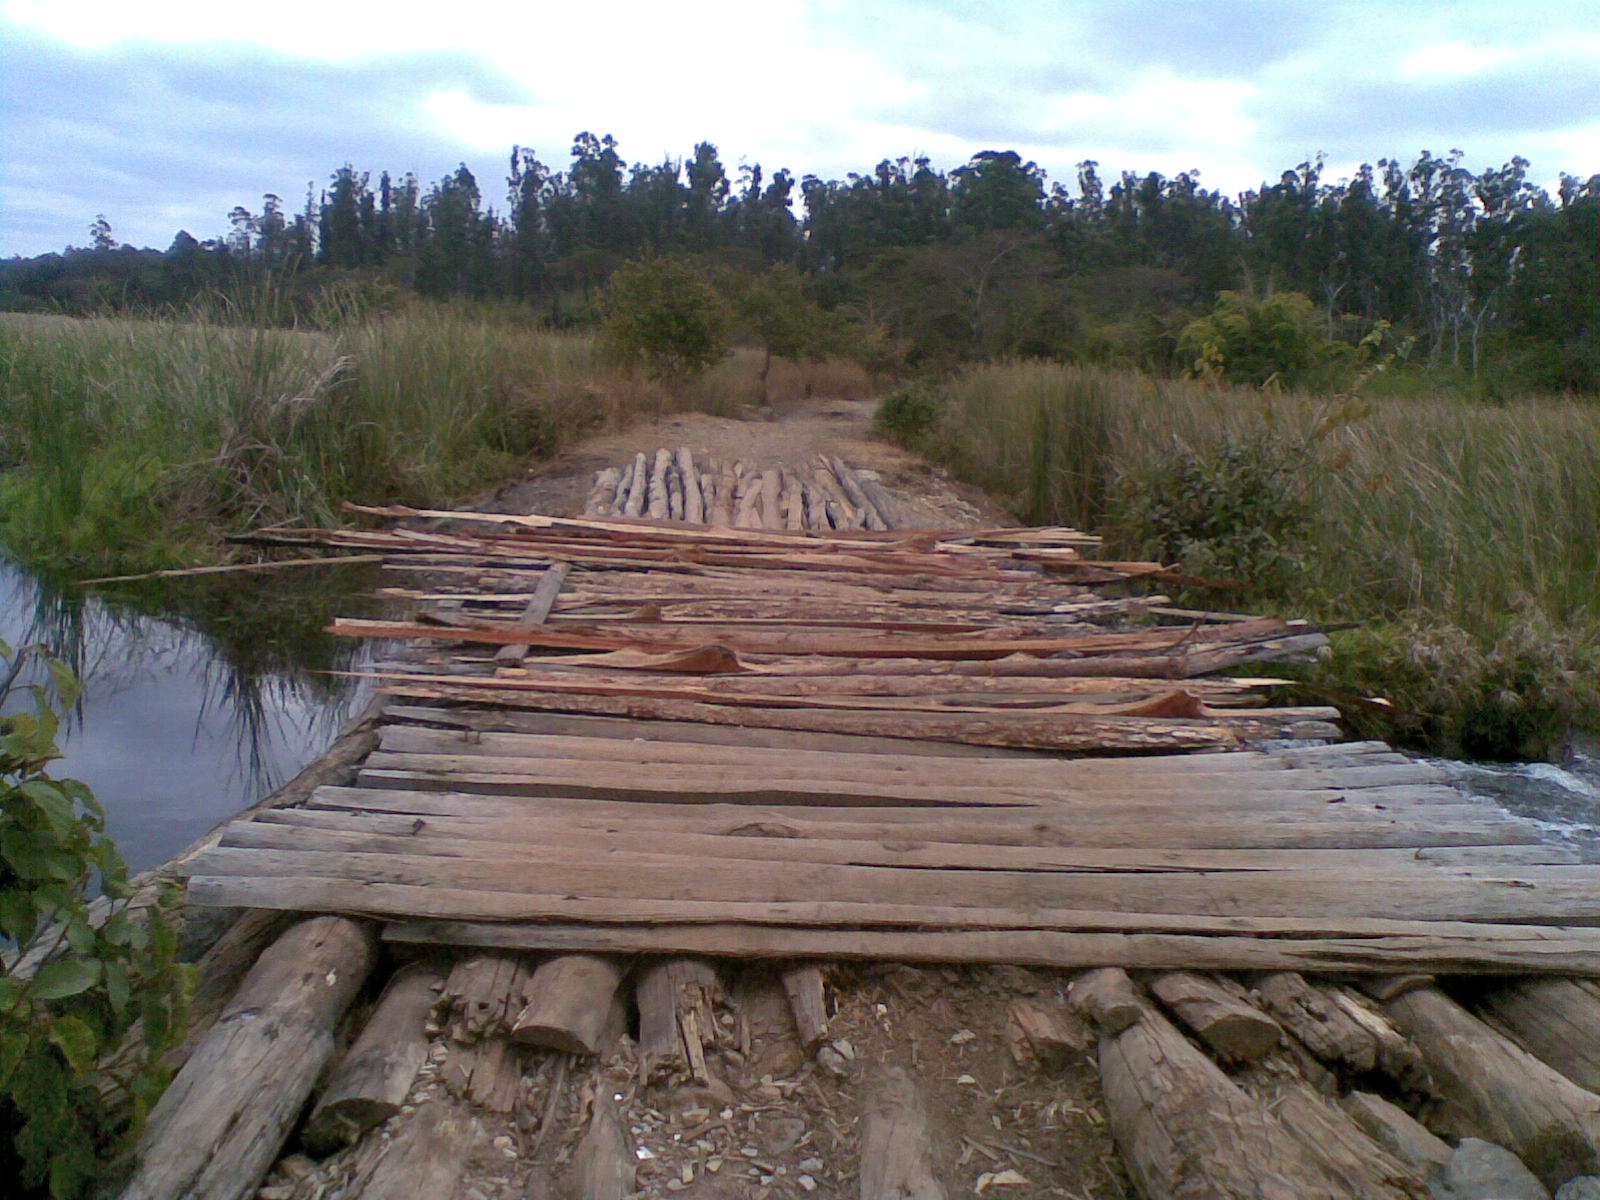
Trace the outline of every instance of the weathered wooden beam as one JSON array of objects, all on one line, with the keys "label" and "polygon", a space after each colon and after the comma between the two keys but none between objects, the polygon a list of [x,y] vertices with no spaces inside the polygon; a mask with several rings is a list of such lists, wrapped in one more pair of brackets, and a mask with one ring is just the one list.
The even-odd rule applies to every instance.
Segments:
[{"label": "weathered wooden beam", "polygon": [[1256,1200],[1266,1197],[1300,1200],[1348,1200],[1350,1193],[1307,1157],[1296,1136],[1232,1081],[1159,1013],[1148,1007],[1117,1034],[1101,1033],[1098,1057],[1107,1120],[1130,1177],[1144,1196]]},{"label": "weathered wooden beam", "polygon": [[1177,1019],[1191,1030],[1224,1061],[1232,1063],[1253,1062],[1279,1045],[1282,1032],[1277,1022],[1249,1002],[1242,989],[1235,985],[1231,988],[1223,980],[1187,972],[1176,972],[1157,976],[1149,982],[1150,990]]},{"label": "weathered wooden beam", "polygon": [[1522,1046],[1580,1086],[1600,1094],[1600,998],[1577,981],[1555,978],[1551,979],[1517,979],[1486,990],[1474,997],[1474,1007],[1486,1020],[1511,1034]]},{"label": "weathered wooden beam", "polygon": [[828,1023],[824,977],[821,968],[815,965],[805,965],[789,968],[783,972],[782,981],[801,1047],[809,1054],[826,1040]]},{"label": "weathered wooden beam", "polygon": [[[550,566],[543,575],[538,586],[513,628],[527,630],[536,629],[547,621],[560,591],[570,571],[570,564],[559,562]],[[531,644],[513,643],[500,646],[494,654],[493,661],[497,666],[514,665],[524,660],[531,648]]]},{"label": "weathered wooden beam", "polygon": [[942,1169],[935,1160],[925,1107],[910,1077],[899,1067],[883,1066],[869,1084],[861,1129],[859,1179],[860,1200],[945,1200],[948,1193],[940,1180]]},{"label": "weathered wooden beam", "polygon": [[1439,1103],[1431,1112],[1430,1125],[1456,1136],[1475,1136],[1510,1149],[1551,1188],[1576,1175],[1594,1174],[1600,1167],[1600,1096],[1580,1087],[1467,1012],[1435,988],[1417,988],[1389,1001],[1385,1010],[1421,1050],[1432,1076]]},{"label": "weathered wooden beam", "polygon": [[418,962],[402,967],[388,983],[371,1017],[334,1070],[302,1132],[301,1141],[315,1154],[328,1154],[359,1139],[364,1132],[382,1123],[399,1110],[428,1051],[427,1021],[444,978],[432,963]]},{"label": "weathered wooden beam", "polygon": [[576,1054],[595,1055],[605,1047],[612,1009],[612,1000],[624,972],[613,960],[593,955],[563,955],[543,962],[535,971],[528,989],[529,1002],[514,1024],[513,1037],[519,1043],[544,1046]]},{"label": "weathered wooden beam", "polygon": [[231,1002],[156,1104],[136,1153],[137,1166],[121,1197],[127,1200],[237,1200],[252,1195],[278,1153],[317,1078],[334,1051],[337,1022],[374,965],[376,947],[372,929],[358,922],[332,916],[313,918],[291,928],[263,953]]}]

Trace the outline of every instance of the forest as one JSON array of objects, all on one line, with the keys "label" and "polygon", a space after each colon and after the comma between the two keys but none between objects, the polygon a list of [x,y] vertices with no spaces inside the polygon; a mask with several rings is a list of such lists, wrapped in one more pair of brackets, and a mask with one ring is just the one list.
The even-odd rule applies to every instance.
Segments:
[{"label": "forest", "polygon": [[715,145],[701,141],[686,160],[626,163],[613,137],[578,134],[565,171],[546,166],[531,149],[514,147],[499,205],[465,166],[435,183],[342,165],[294,211],[275,193],[227,213],[227,233],[203,241],[180,231],[165,252],[121,245],[103,216],[94,222],[88,247],[0,262],[0,309],[56,313],[179,312],[200,299],[248,296],[251,280],[272,279],[273,323],[321,327],[399,307],[411,296],[514,302],[550,328],[585,328],[597,322],[603,287],[620,264],[649,255],[684,257],[706,272],[756,273],[783,263],[799,268],[817,302],[872,333],[878,365],[921,372],[1003,357],[1043,358],[1181,374],[1206,366],[1183,331],[1203,316],[1277,324],[1259,337],[1300,340],[1319,352],[1229,363],[1235,382],[1332,387],[1326,369],[1375,355],[1486,397],[1525,391],[1600,391],[1600,176],[1562,175],[1554,195],[1532,181],[1524,158],[1474,173],[1459,152],[1377,162],[1335,181],[1313,160],[1236,197],[1203,187],[1196,173],[1101,176],[1097,162],[1083,161],[1069,186],[1012,151],[985,151],[947,172],[924,158],[884,160],[868,172],[836,180],[724,164]]}]

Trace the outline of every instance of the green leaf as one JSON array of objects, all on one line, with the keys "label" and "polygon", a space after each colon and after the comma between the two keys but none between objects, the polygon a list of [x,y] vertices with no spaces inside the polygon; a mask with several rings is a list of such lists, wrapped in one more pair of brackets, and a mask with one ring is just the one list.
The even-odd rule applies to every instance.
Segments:
[{"label": "green leaf", "polygon": [[52,1043],[58,1047],[72,1069],[80,1075],[94,1068],[99,1052],[99,1039],[95,1031],[84,1021],[76,1017],[68,1015],[57,1018],[52,1024],[49,1037]]},{"label": "green leaf", "polygon": [[104,965],[105,983],[107,997],[114,1011],[120,1014],[126,1010],[131,997],[128,967],[121,961],[109,961]]},{"label": "green leaf", "polygon": [[0,856],[25,880],[72,880],[78,878],[81,864],[76,856],[60,849],[54,839],[45,837],[34,831],[10,829],[0,833]]},{"label": "green leaf", "polygon": [[93,986],[100,980],[101,964],[95,960],[68,959],[49,963],[40,968],[34,979],[32,997],[38,1000],[54,1000],[78,994]]},{"label": "green leaf", "polygon": [[36,779],[21,784],[17,791],[32,801],[57,832],[66,833],[74,827],[76,819],[73,802],[60,786],[51,780]]}]

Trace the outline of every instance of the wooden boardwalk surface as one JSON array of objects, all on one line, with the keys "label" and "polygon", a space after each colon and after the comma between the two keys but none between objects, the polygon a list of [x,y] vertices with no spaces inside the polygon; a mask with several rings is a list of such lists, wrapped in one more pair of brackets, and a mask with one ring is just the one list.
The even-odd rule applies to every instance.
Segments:
[{"label": "wooden boardwalk surface", "polygon": [[[192,869],[190,898],[208,904],[378,916],[392,940],[538,949],[1210,969],[1600,973],[1600,869],[1541,841],[1535,827],[1454,791],[1437,771],[1371,743],[1333,744],[1329,710],[1267,706],[1269,684],[1216,673],[1316,646],[1321,635],[1274,619],[1124,621],[1159,603],[1103,588],[1159,573],[1155,564],[1095,562],[1091,540],[1068,530],[805,532],[806,497],[780,480],[798,529],[711,527],[600,515],[582,520],[440,512],[372,532],[280,531],[280,540],[378,549],[406,572],[410,620],[340,622],[343,633],[400,640],[409,648],[378,668],[390,697],[379,739],[352,787],[322,787],[304,804],[237,820]],[[697,512],[711,515],[716,487],[708,482]]]}]

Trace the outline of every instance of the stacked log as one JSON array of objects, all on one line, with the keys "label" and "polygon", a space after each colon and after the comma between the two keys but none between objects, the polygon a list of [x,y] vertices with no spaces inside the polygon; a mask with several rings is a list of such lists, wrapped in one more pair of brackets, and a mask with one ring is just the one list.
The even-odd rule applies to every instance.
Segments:
[{"label": "stacked log", "polygon": [[781,465],[758,466],[747,462],[720,463],[706,455],[698,459],[689,447],[637,453],[631,462],[598,470],[583,508],[584,517],[642,517],[703,525],[789,532],[883,531],[913,527],[907,505],[887,489],[875,472],[851,467],[836,455],[820,455],[807,473]]}]

